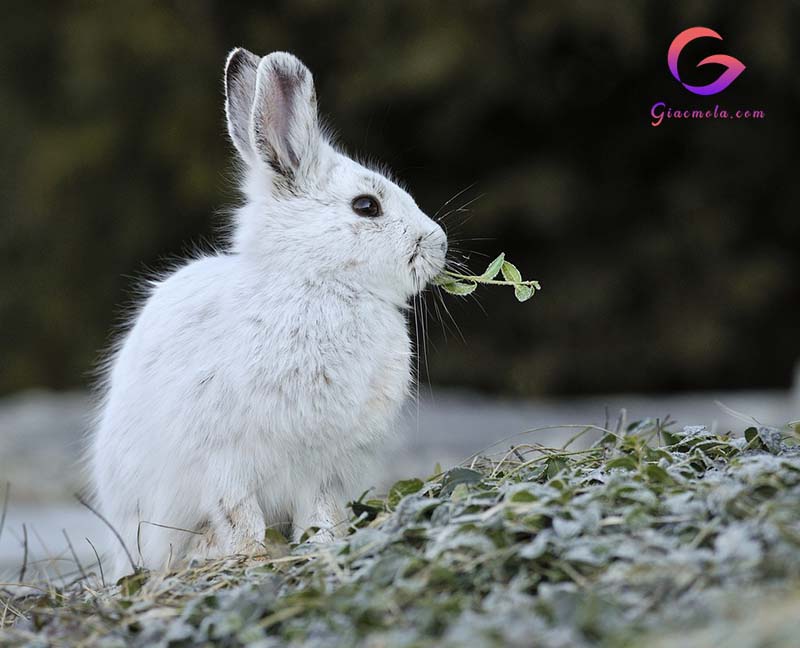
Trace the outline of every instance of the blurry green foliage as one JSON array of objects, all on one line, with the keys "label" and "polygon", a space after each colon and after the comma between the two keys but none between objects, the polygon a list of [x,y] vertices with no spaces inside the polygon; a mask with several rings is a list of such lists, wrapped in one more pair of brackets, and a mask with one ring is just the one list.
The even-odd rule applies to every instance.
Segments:
[{"label": "blurry green foliage", "polygon": [[[501,248],[546,289],[522,309],[501,290],[477,294],[488,316],[469,299],[447,301],[467,343],[431,325],[430,378],[435,381],[524,394],[533,393],[786,385],[800,346],[796,323],[800,188],[797,182],[800,88],[797,74],[800,15],[796,3],[766,2],[744,6],[721,2],[427,2],[387,3],[312,1],[243,3],[117,0],[112,2],[11,3],[0,22],[0,163],[0,393],[32,385],[79,386],[135,298],[136,281],[214,237],[236,197],[222,114],[221,70],[227,50],[238,44],[260,53],[287,48],[300,56],[315,73],[321,106],[348,150],[378,158],[394,169],[429,213],[467,186],[462,203],[483,196],[447,219],[455,247],[493,256]],[[668,74],[665,51],[676,32],[700,23],[723,33],[725,50],[744,60],[748,69],[725,94],[705,100],[685,92]],[[718,104],[766,109],[763,122],[649,124],[649,107],[658,99],[683,108]],[[476,254],[470,264],[479,272],[490,259]]]}]

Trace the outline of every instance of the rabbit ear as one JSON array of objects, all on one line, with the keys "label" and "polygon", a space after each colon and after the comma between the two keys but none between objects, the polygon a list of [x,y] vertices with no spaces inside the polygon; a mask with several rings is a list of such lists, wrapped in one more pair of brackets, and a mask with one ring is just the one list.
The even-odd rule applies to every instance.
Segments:
[{"label": "rabbit ear", "polygon": [[254,159],[254,152],[250,141],[251,123],[250,123],[255,94],[256,80],[258,66],[261,59],[256,55],[243,48],[235,48],[229,53],[225,68],[225,91],[226,99],[225,106],[228,129],[231,139],[244,161],[251,163]]},{"label": "rabbit ear", "polygon": [[291,54],[280,52],[275,52],[263,58],[258,67],[252,116],[251,142],[258,156],[266,163],[289,185],[311,173],[319,158],[321,136],[317,113],[315,90],[311,73],[301,61]]}]

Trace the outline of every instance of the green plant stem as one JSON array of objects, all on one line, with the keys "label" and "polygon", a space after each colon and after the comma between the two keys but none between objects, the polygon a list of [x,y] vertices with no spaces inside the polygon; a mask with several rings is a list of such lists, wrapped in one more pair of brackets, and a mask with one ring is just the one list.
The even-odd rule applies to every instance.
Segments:
[{"label": "green plant stem", "polygon": [[503,280],[490,279],[483,279],[479,276],[464,275],[448,271],[444,271],[443,274],[456,278],[483,284],[512,286],[519,285],[528,285],[538,289],[539,282],[534,280],[516,282],[512,282]]}]

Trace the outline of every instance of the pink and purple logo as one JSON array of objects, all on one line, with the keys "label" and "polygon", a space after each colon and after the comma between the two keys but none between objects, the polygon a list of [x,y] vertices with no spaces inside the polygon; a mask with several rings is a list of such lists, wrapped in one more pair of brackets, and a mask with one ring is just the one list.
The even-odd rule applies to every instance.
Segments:
[{"label": "pink and purple logo", "polygon": [[669,47],[667,59],[669,68],[674,78],[680,82],[686,89],[695,94],[706,96],[716,94],[727,88],[746,68],[742,62],[731,56],[723,54],[717,54],[706,57],[697,64],[698,68],[708,64],[717,64],[725,66],[725,71],[713,82],[703,86],[692,86],[681,81],[678,70],[678,57],[687,44],[699,38],[709,37],[722,40],[721,36],[714,30],[704,27],[693,27],[685,30],[676,36]]},{"label": "pink and purple logo", "polygon": [[[678,68],[678,60],[685,47],[693,41],[703,38],[713,38],[721,41],[722,37],[714,30],[704,27],[692,27],[681,32],[673,40],[668,49],[667,58],[668,67],[673,77],[694,95],[707,96],[718,94],[730,86],[746,68],[742,62],[731,56],[723,54],[714,54],[701,59],[695,67],[700,68],[711,64],[724,66],[724,70],[717,79],[706,85],[695,86],[687,84],[681,80]],[[765,109],[721,107],[718,103],[713,106],[675,107],[670,106],[664,101],[657,101],[650,107],[651,126],[658,127],[666,120],[761,120],[765,118]]]}]

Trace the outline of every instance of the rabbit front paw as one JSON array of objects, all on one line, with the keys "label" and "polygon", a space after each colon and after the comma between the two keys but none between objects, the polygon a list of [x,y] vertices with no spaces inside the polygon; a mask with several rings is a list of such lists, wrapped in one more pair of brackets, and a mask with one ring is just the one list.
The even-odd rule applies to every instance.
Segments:
[{"label": "rabbit front paw", "polygon": [[293,529],[294,541],[298,543],[305,541],[320,543],[330,543],[334,541],[346,526],[346,517],[338,503],[339,498],[331,494],[324,494],[320,493],[299,507],[295,514],[293,522]]},{"label": "rabbit front paw", "polygon": [[255,497],[251,496],[233,503],[221,498],[210,513],[202,535],[197,544],[196,558],[215,558],[235,554],[253,555],[264,551],[264,539],[266,528],[263,514]]}]

